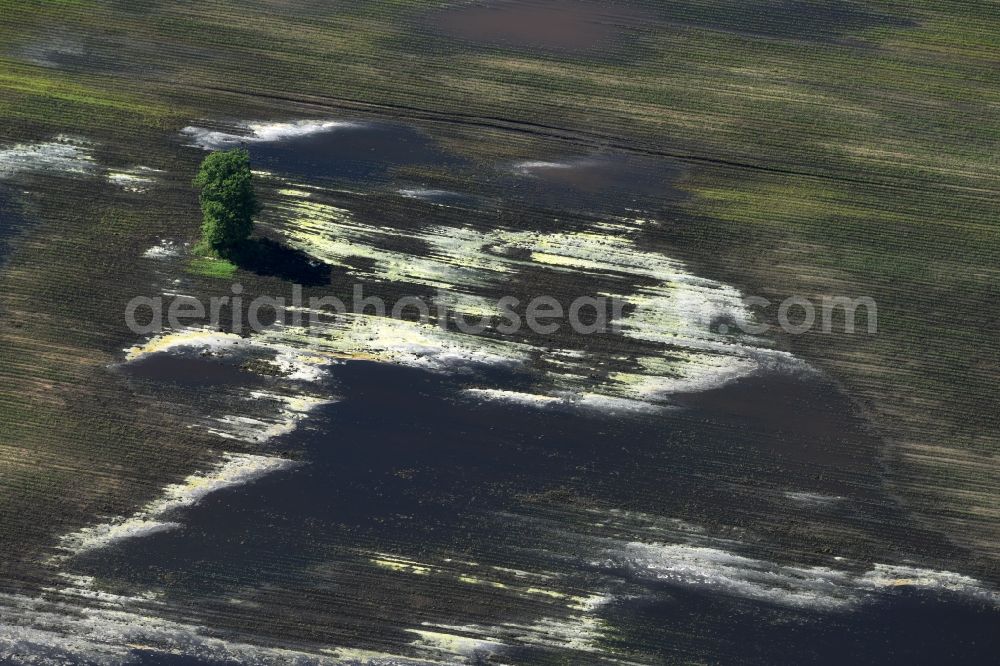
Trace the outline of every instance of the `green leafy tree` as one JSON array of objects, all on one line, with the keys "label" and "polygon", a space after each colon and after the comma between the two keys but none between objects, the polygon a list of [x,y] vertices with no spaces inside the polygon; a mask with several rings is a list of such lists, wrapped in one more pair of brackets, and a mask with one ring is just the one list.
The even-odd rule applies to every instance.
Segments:
[{"label": "green leafy tree", "polygon": [[253,186],[249,152],[245,149],[239,148],[226,151],[212,152],[202,163],[194,184],[201,189],[200,200],[203,216],[203,244],[218,256],[228,257],[249,238],[253,230],[253,217],[261,210]]}]

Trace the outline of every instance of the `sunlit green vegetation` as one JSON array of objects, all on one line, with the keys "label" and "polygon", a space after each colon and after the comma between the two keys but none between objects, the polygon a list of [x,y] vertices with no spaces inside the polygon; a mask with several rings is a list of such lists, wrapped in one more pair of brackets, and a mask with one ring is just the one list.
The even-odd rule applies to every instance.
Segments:
[{"label": "sunlit green vegetation", "polygon": [[235,273],[237,267],[228,260],[209,257],[200,257],[192,259],[188,266],[188,271],[195,274],[208,277],[224,279],[231,278]]}]

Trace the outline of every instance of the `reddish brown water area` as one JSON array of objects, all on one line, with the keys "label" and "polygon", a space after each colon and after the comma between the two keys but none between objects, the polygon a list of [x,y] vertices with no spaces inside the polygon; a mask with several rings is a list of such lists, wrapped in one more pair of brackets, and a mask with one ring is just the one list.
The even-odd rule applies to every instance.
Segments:
[{"label": "reddish brown water area", "polygon": [[572,52],[582,52],[605,48],[614,44],[631,28],[639,25],[649,17],[639,10],[595,2],[567,0],[519,0],[460,6],[437,13],[431,19],[431,23],[438,32],[465,41],[498,46]]}]

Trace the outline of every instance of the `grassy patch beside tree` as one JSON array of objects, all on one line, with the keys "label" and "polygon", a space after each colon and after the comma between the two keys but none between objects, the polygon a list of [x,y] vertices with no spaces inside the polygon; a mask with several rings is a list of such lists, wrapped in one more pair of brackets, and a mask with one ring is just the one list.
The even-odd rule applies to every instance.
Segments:
[{"label": "grassy patch beside tree", "polygon": [[220,257],[229,258],[248,240],[253,230],[253,217],[261,210],[253,186],[249,154],[246,149],[239,148],[226,151],[212,152],[202,163],[194,184],[201,189],[200,200],[203,213],[202,242],[204,249]]}]

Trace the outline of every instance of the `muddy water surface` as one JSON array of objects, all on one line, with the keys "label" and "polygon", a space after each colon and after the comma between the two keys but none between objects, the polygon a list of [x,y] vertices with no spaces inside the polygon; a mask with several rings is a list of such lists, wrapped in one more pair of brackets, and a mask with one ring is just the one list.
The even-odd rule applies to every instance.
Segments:
[{"label": "muddy water surface", "polygon": [[648,13],[625,5],[586,1],[548,0],[502,0],[492,2],[468,4],[441,10],[428,17],[427,22],[431,29],[449,37],[471,44],[564,53],[601,53],[613,48],[630,33],[630,29],[651,18]]},{"label": "muddy water surface", "polygon": [[[307,464],[207,496],[196,506],[170,516],[181,528],[123,542],[77,558],[73,570],[135,590],[161,589],[167,614],[209,626],[235,640],[306,641],[426,658],[468,658],[453,640],[420,641],[421,631],[456,636],[475,644],[475,653],[523,663],[548,657],[599,658],[621,650],[642,662],[697,656],[762,664],[791,651],[810,662],[837,663],[853,657],[877,664],[865,646],[876,640],[879,655],[942,655],[938,637],[924,630],[941,622],[968,639],[980,635],[996,615],[989,605],[960,591],[935,593],[914,585],[870,582],[865,550],[873,547],[887,556],[907,538],[879,529],[902,518],[892,507],[880,508],[880,478],[858,461],[872,453],[847,401],[819,378],[774,375],[709,393],[699,406],[644,415],[612,416],[593,411],[480,400],[462,390],[472,380],[512,390],[525,389],[527,377],[485,368],[466,378],[362,362],[335,366],[330,376],[344,400],[315,411],[306,428],[274,442],[276,449],[297,452]],[[723,405],[760,402],[759,394],[771,387],[779,404],[757,414]],[[991,647],[961,643],[945,652],[983,656]],[[836,499],[836,507],[788,500],[791,494]],[[754,655],[739,646],[753,635]],[[872,623],[886,612],[894,619],[888,624]],[[275,617],[295,618],[294,624],[273,624]],[[845,630],[853,640],[835,640]]]}]

